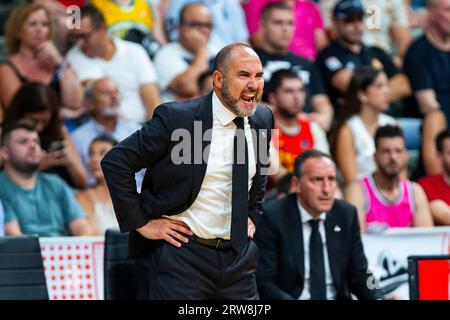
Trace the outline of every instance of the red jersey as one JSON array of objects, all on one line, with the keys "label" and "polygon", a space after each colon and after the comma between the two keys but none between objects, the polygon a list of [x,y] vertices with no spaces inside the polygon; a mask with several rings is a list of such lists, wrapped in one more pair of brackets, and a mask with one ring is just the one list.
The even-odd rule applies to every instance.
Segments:
[{"label": "red jersey", "polygon": [[[309,120],[298,115],[297,120],[300,129],[299,133],[294,136],[288,135],[280,130],[282,129],[276,131],[278,135],[278,146],[277,143],[277,139],[274,139],[275,147],[278,147],[279,157],[281,165],[286,168],[289,172],[293,172],[293,167],[296,157],[306,150],[314,148],[314,139],[311,130],[311,124]],[[275,123],[275,128],[279,129],[278,123]]]},{"label": "red jersey", "polygon": [[448,205],[450,205],[450,186],[445,181],[443,175],[436,175],[432,176],[428,176],[420,178],[418,182],[424,190],[427,196],[429,202],[436,200],[442,200]]}]

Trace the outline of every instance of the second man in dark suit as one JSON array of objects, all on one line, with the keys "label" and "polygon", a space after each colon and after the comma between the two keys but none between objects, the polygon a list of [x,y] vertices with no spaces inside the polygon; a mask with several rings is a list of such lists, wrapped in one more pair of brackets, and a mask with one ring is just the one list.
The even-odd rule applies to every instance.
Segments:
[{"label": "second man in dark suit", "polygon": [[375,286],[376,282],[368,270],[368,265],[363,249],[356,209],[346,202],[334,199],[336,187],[336,168],[330,156],[314,149],[310,149],[301,154],[296,160],[294,166],[294,177],[295,193],[279,201],[274,201],[267,204],[255,237],[260,253],[260,258],[257,270],[257,282],[260,295],[262,299],[295,299],[304,300],[351,299],[352,293],[362,300],[368,300],[382,298]]}]

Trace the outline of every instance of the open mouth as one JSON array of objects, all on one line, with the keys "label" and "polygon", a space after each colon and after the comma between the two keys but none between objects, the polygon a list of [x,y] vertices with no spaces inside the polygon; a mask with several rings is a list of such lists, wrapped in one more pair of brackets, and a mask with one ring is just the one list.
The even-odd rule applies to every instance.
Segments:
[{"label": "open mouth", "polygon": [[256,98],[256,93],[254,92],[252,93],[245,93],[241,94],[240,99],[244,101],[246,103],[251,103],[255,102]]}]

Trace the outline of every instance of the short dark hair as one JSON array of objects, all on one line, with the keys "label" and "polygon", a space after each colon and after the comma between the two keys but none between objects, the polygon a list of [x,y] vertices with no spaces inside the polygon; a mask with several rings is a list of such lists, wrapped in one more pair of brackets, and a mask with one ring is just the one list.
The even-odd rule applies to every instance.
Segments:
[{"label": "short dark hair", "polygon": [[119,142],[113,138],[107,135],[101,135],[94,138],[89,145],[89,150],[93,144],[99,142],[104,142],[109,143],[113,146],[114,146]]},{"label": "short dark hair", "polygon": [[316,149],[308,149],[300,154],[295,160],[294,165],[294,172],[293,172],[295,177],[300,178],[302,174],[302,168],[305,161],[310,158],[325,158],[329,159],[334,162],[330,155]]},{"label": "short dark hair", "polygon": [[378,149],[378,143],[380,139],[385,138],[394,138],[398,137],[403,139],[404,141],[404,136],[402,130],[399,126],[395,125],[384,125],[386,126],[379,127],[376,131],[374,139],[375,144],[375,148]]},{"label": "short dark hair", "polygon": [[91,19],[91,22],[94,29],[98,29],[104,26],[106,26],[106,22],[103,14],[98,8],[91,4],[87,4],[82,7],[81,6],[80,13],[81,19],[88,17]]},{"label": "short dark hair", "polygon": [[227,68],[226,67],[228,61],[229,61],[231,54],[235,48],[240,47],[249,48],[253,50],[254,50],[250,45],[242,43],[233,43],[224,47],[219,51],[215,57],[214,61],[213,70],[214,71],[226,72]]},{"label": "short dark hair", "polygon": [[281,3],[269,3],[262,9],[260,17],[261,21],[264,21],[268,19],[270,14],[272,10],[277,10],[275,9],[282,10],[286,10],[291,11],[292,9],[288,5]]},{"label": "short dark hair", "polygon": [[302,80],[297,73],[296,73],[290,69],[280,69],[273,73],[267,87],[267,95],[272,94],[270,93],[275,93],[281,85],[284,79],[297,79]]},{"label": "short dark hair", "polygon": [[436,138],[436,147],[438,152],[442,153],[443,151],[443,146],[444,142],[446,139],[450,139],[450,129],[446,129],[441,132],[440,132]]},{"label": "short dark hair", "polygon": [[27,82],[21,86],[12,99],[4,115],[3,126],[14,123],[19,120],[25,118],[27,114],[46,111],[50,113],[51,116],[48,124],[39,134],[43,148],[47,149],[51,142],[58,140],[64,140],[63,125],[59,116],[61,104],[61,102],[56,91],[51,86],[36,82]]},{"label": "short dark hair", "polygon": [[19,129],[23,129],[32,132],[37,132],[35,124],[31,121],[26,119],[21,119],[19,120],[14,122],[10,124],[5,126],[3,133],[1,137],[1,146],[7,146],[9,142],[12,132]]}]

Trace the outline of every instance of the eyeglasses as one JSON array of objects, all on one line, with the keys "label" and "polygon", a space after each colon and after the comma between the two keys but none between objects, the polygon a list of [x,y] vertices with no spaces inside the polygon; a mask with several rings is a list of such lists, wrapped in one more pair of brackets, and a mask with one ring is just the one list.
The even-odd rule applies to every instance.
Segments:
[{"label": "eyeglasses", "polygon": [[198,29],[205,28],[210,30],[213,28],[213,24],[212,23],[193,21],[182,21],[181,24],[182,25],[189,27]]},{"label": "eyeglasses", "polygon": [[75,34],[74,32],[73,36],[75,40],[76,41],[81,40],[79,39],[86,40],[98,29],[92,29],[91,31],[83,33],[79,33]]}]

